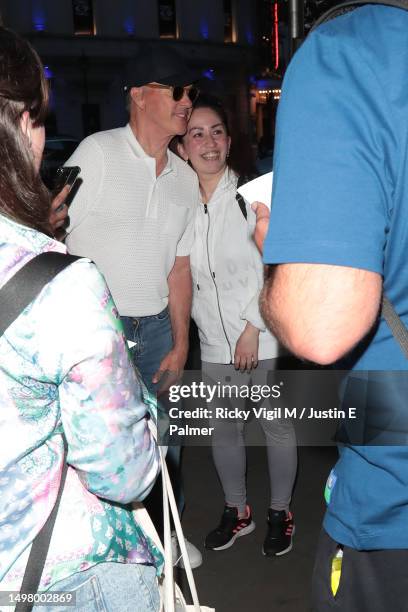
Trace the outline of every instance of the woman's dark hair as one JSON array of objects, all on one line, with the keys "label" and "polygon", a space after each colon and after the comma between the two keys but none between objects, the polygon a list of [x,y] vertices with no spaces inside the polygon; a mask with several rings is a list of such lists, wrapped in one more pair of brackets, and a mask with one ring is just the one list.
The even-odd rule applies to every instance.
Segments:
[{"label": "woman's dark hair", "polygon": [[217,114],[221,121],[224,125],[226,130],[227,135],[230,136],[228,114],[221,101],[221,100],[214,96],[205,93],[201,93],[198,97],[194,104],[193,109],[194,110],[201,108],[208,108]]},{"label": "woman's dark hair", "polygon": [[0,213],[18,222],[49,234],[50,230],[48,221],[51,198],[35,167],[33,155],[26,137],[21,128],[21,120],[23,113],[27,111],[35,127],[43,125],[46,117],[48,101],[48,88],[42,64],[37,54],[28,42],[10,30],[0,27]]}]

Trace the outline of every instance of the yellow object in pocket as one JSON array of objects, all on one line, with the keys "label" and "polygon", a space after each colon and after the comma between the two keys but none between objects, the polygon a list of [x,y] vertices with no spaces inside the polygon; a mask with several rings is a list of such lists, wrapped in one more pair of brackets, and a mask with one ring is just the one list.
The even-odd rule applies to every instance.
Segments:
[{"label": "yellow object in pocket", "polygon": [[331,588],[334,597],[336,595],[339,586],[341,574],[342,562],[343,556],[343,552],[342,548],[338,548],[335,556],[332,561],[331,574]]}]

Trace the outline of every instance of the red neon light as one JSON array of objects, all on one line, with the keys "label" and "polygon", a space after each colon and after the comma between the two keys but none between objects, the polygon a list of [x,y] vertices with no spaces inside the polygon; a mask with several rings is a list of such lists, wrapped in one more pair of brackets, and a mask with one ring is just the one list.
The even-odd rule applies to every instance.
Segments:
[{"label": "red neon light", "polygon": [[275,70],[277,70],[279,66],[279,21],[278,8],[278,4],[276,1],[274,4],[274,37],[275,59]]}]

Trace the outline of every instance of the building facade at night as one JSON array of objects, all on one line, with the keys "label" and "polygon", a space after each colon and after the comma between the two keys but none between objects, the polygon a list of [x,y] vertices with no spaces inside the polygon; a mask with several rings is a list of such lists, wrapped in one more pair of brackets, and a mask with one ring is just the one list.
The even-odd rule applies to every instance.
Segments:
[{"label": "building facade at night", "polygon": [[167,46],[178,50],[192,67],[199,68],[206,77],[206,88],[223,97],[236,116],[236,129],[248,135],[257,123],[250,120],[251,98],[250,81],[254,82],[259,63],[259,5],[251,0],[114,0],[0,0],[0,11],[3,24],[19,32],[30,40],[39,53],[46,67],[46,74],[51,83],[51,111],[49,131],[81,138],[92,132],[119,126],[126,122],[125,102],[123,93],[126,65],[129,59],[140,53],[147,44]]}]

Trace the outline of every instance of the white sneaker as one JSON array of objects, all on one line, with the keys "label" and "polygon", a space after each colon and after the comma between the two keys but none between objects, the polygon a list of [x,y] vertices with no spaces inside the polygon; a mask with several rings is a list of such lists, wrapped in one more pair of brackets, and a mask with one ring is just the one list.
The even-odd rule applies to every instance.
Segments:
[{"label": "white sneaker", "polygon": [[[188,556],[192,570],[198,567],[202,564],[202,557],[201,553],[192,543],[185,539],[185,543]],[[184,565],[182,555],[178,543],[176,533],[172,531],[172,536],[171,540],[172,548],[173,565],[184,569]]]}]

